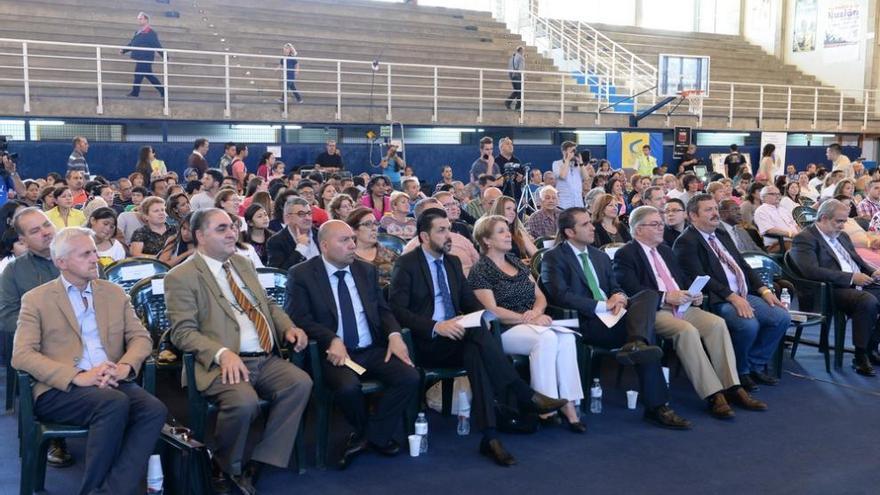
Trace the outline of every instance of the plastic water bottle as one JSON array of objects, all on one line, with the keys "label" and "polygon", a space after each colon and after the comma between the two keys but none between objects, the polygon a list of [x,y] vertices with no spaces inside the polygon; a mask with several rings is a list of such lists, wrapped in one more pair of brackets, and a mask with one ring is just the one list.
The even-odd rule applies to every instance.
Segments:
[{"label": "plastic water bottle", "polygon": [[788,289],[787,288],[783,288],[780,296],[780,300],[786,309],[790,309],[791,305],[791,296]]},{"label": "plastic water bottle", "polygon": [[416,434],[421,436],[420,447],[420,454],[424,454],[428,452],[428,423],[424,412],[420,412],[415,423],[415,434]]},{"label": "plastic water bottle", "polygon": [[598,414],[602,413],[602,396],[603,392],[600,383],[599,378],[594,378],[590,393],[591,399],[590,408],[590,412],[594,414]]},{"label": "plastic water bottle", "polygon": [[466,391],[460,391],[459,396],[458,421],[457,434],[462,436],[469,435],[470,431],[469,414],[470,416],[470,405]]},{"label": "plastic water bottle", "polygon": [[150,456],[148,464],[147,483],[147,494],[163,494],[163,486],[164,478],[161,463],[161,459],[159,455],[155,454]]}]

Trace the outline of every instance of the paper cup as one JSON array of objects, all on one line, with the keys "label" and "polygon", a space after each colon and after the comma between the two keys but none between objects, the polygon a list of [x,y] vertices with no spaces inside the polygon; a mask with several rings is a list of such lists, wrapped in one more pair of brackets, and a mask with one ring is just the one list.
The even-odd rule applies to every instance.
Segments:
[{"label": "paper cup", "polygon": [[671,368],[663,366],[662,369],[663,375],[667,386],[669,386],[670,380],[670,369]]},{"label": "paper cup", "polygon": [[627,405],[628,409],[632,410],[636,409],[637,405],[638,396],[639,392],[634,390],[629,390],[626,392],[627,396]]},{"label": "paper cup", "polygon": [[418,457],[420,453],[421,437],[422,436],[414,434],[408,436],[409,448],[411,458],[412,457]]}]

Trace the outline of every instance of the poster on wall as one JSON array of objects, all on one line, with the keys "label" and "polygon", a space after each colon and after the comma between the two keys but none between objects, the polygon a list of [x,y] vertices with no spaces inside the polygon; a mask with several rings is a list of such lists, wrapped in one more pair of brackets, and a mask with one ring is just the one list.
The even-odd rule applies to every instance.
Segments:
[{"label": "poster on wall", "polygon": [[814,51],[816,47],[817,9],[817,0],[796,0],[795,8],[792,52],[809,52]]},{"label": "poster on wall", "polygon": [[860,28],[860,13],[861,3],[857,0],[827,0],[825,28],[824,43],[824,48],[835,48],[853,45],[857,45]]},{"label": "poster on wall", "polygon": [[690,127],[677,127],[674,128],[673,145],[673,158],[680,159],[687,150],[688,147],[691,143],[692,136]]},{"label": "poster on wall", "polygon": [[[768,144],[772,144],[775,146],[774,159],[774,165],[770,175],[772,179],[784,173],[784,166],[786,154],[787,137],[787,133],[783,132],[761,132],[761,147],[762,153],[764,148]],[[759,173],[760,171],[760,160],[759,162]]]},{"label": "poster on wall", "polygon": [[658,161],[658,166],[662,163],[663,137],[662,133],[632,132],[619,132],[606,134],[606,156],[614,169],[621,168],[625,170],[635,171],[638,166],[638,157],[642,152],[642,146],[647,145],[651,146],[652,154]]}]

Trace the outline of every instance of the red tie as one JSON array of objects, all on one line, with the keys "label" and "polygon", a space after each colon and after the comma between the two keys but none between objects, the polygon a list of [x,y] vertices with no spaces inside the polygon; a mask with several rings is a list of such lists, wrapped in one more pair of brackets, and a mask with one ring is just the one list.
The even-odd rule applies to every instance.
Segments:
[{"label": "red tie", "polygon": [[[666,268],[665,263],[663,262],[656,249],[652,248],[650,252],[655,269],[664,285],[667,293],[673,291],[679,290],[679,289],[675,281],[671,276]],[[682,317],[678,313],[678,306],[670,304],[674,316],[678,318]]]}]

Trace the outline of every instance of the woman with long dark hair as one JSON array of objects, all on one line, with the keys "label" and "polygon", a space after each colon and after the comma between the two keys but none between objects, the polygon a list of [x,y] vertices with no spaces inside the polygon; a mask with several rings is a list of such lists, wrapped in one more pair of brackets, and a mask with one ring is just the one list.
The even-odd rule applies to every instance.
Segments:
[{"label": "woman with long dark hair", "polygon": [[193,236],[190,227],[190,220],[193,214],[192,212],[180,218],[179,230],[176,235],[169,238],[158,257],[159,260],[173,267],[189,258],[195,251],[195,246]]},{"label": "woman with long dark hair", "polygon": [[268,182],[273,169],[275,164],[275,158],[274,153],[268,151],[263,153],[258,164],[256,176],[261,178]]},{"label": "woman with long dark hair", "polygon": [[265,266],[268,258],[266,247],[266,243],[276,232],[269,229],[269,216],[267,211],[262,204],[253,203],[245,210],[244,219],[248,229],[243,233],[243,240],[251,245]]},{"label": "woman with long dark hair", "polygon": [[367,192],[361,199],[361,203],[372,210],[376,221],[380,221],[385,214],[391,213],[390,197],[387,194],[387,190],[390,184],[386,177],[379,175],[371,178],[367,186]]},{"label": "woman with long dark hair", "polygon": [[102,207],[94,210],[91,214],[88,220],[88,226],[94,233],[94,239],[97,250],[98,262],[102,267],[106,267],[114,262],[125,258],[127,254],[125,247],[116,239],[117,233],[117,214],[111,207]]}]

